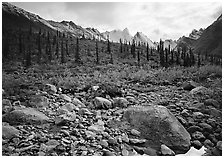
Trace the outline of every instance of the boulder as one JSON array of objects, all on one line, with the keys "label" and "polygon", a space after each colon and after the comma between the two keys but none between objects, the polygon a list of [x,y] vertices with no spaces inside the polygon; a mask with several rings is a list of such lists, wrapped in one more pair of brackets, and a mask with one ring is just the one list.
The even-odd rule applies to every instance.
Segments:
[{"label": "boulder", "polygon": [[117,97],[113,99],[113,107],[116,107],[127,108],[127,107],[129,103],[126,98],[121,97]]},{"label": "boulder", "polygon": [[46,123],[50,121],[48,117],[44,114],[42,112],[35,110],[37,109],[31,108],[18,108],[4,115],[3,116],[3,121],[7,122],[11,125],[26,124],[39,124]]},{"label": "boulder", "polygon": [[190,139],[191,139],[190,135],[177,119],[175,117],[166,107],[154,105],[155,106],[149,106],[130,107],[125,111],[124,116],[124,121],[128,121],[132,127],[132,128],[137,129],[140,133],[141,131],[141,136],[148,140],[146,143],[149,146],[158,150],[160,149],[161,144],[165,144],[170,148],[177,153],[184,153],[189,150],[190,146]]},{"label": "boulder", "polygon": [[190,93],[190,94],[195,95],[201,94],[200,95],[212,94],[212,90],[209,89],[205,87],[201,86],[197,87],[191,90]]},{"label": "boulder", "polygon": [[108,109],[112,107],[112,105],[111,101],[108,100],[108,99],[100,97],[95,97],[95,99],[93,101],[94,104],[97,109]]},{"label": "boulder", "polygon": [[3,99],[2,102],[2,110],[3,114],[6,113],[10,112],[13,108],[11,104],[10,100],[6,99]]},{"label": "boulder", "polygon": [[18,131],[15,127],[8,125],[4,126],[3,124],[2,129],[2,138],[5,139],[10,139],[16,137],[18,137],[20,132],[19,133],[19,129]]},{"label": "boulder", "polygon": [[55,86],[51,84],[46,84],[45,87],[45,91],[49,93],[49,94],[53,94],[57,93],[57,89],[56,86]]}]

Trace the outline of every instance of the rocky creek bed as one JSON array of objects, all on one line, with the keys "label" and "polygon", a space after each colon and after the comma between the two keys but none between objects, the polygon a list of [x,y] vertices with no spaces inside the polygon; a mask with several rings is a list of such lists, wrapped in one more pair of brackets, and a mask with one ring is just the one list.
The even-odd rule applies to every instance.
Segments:
[{"label": "rocky creek bed", "polygon": [[168,81],[158,85],[154,84],[144,85],[140,83],[133,83],[129,82],[119,86],[107,84],[101,84],[89,86],[70,92],[50,84],[40,84],[30,87],[25,87],[24,90],[28,91],[32,89],[35,93],[26,97],[22,94],[15,96],[9,96],[3,89],[3,96],[2,105],[3,109],[2,136],[2,151],[3,155],[19,156],[69,156],[75,155],[82,156],[115,156],[148,155],[152,156],[161,155],[170,155],[185,154],[190,148],[201,149],[203,145],[207,149],[205,155],[213,155],[220,156],[222,152],[222,108],[220,100],[216,100],[210,96],[215,93],[214,90],[197,85],[193,82],[179,83],[173,86]]}]

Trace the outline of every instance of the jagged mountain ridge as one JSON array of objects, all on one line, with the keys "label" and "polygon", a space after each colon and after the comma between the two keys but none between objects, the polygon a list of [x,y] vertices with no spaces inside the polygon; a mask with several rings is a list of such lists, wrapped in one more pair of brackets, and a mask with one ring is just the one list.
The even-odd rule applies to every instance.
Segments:
[{"label": "jagged mountain ridge", "polygon": [[101,33],[104,37],[104,38],[108,38],[109,36],[109,40],[115,42],[120,42],[120,38],[122,41],[132,41],[133,38],[131,34],[130,34],[128,29],[126,27],[123,31],[118,29],[116,30],[108,31]]},{"label": "jagged mountain ridge", "polygon": [[101,35],[97,29],[93,29],[96,31],[89,30],[82,27],[78,25],[71,21],[67,21],[57,22],[50,20],[46,20],[37,15],[24,10],[24,9],[18,7],[6,2],[3,2],[2,5],[3,28],[10,28],[14,29],[19,27],[23,29],[27,29],[31,26],[37,29],[41,28],[45,30],[57,32],[55,31],[57,30],[61,32],[64,32],[71,35],[75,37],[80,37],[84,35],[87,38],[94,39],[92,38],[97,38],[102,40],[106,39]]},{"label": "jagged mountain ridge", "polygon": [[145,35],[141,32],[137,32],[133,38],[137,43],[140,42],[143,44],[145,43],[146,45],[148,42],[149,47],[155,47],[155,44]]},{"label": "jagged mountain ridge", "polygon": [[181,47],[181,48],[185,47],[189,48],[193,48],[193,47],[195,43],[200,37],[202,34],[204,30],[205,29],[200,28],[199,30],[193,29],[191,33],[190,33],[188,37],[184,36],[180,37],[177,41],[177,47]]},{"label": "jagged mountain ridge", "polygon": [[109,35],[109,40],[115,42],[120,42],[120,38],[123,41],[131,42],[132,43],[133,39],[136,43],[147,44],[148,42],[150,48],[151,47],[155,47],[156,45],[145,35],[141,32],[138,32],[133,36],[130,34],[128,28],[126,28],[122,31],[123,30],[113,30],[109,32],[110,31],[103,32],[102,34],[106,39]]}]

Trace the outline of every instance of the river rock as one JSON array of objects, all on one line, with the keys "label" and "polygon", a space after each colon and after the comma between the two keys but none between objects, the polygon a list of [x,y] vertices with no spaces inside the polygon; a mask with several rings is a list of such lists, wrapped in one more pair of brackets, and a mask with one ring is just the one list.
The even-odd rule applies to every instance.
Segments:
[{"label": "river rock", "polygon": [[161,144],[165,144],[170,148],[177,153],[183,153],[189,150],[190,146],[190,139],[191,139],[190,135],[181,124],[175,117],[166,107],[162,106],[158,106],[154,105],[156,106],[142,107],[144,106],[135,107],[131,107],[126,110],[124,114],[124,121],[128,121],[131,125],[131,126],[141,132],[141,134],[144,138],[148,140],[146,144],[147,144],[151,147],[155,148],[160,149]]},{"label": "river rock", "polygon": [[175,154],[173,150],[172,150],[164,144],[162,144],[161,147],[161,151],[162,155],[167,156],[174,156]]},{"label": "river rock", "polygon": [[112,105],[111,101],[108,100],[108,99],[100,97],[95,97],[95,99],[93,101],[94,104],[97,109],[108,109],[112,107]]},{"label": "river rock", "polygon": [[116,107],[127,108],[127,107],[129,103],[126,98],[121,97],[117,97],[113,99],[113,107]]},{"label": "river rock", "polygon": [[10,100],[6,99],[3,99],[2,102],[2,111],[3,113],[7,113],[10,112],[13,108],[11,104]]},{"label": "river rock", "polygon": [[45,91],[49,93],[49,94],[53,94],[57,93],[57,89],[56,86],[55,86],[51,84],[46,84],[45,87]]},{"label": "river rock", "polygon": [[42,112],[35,110],[37,109],[31,108],[18,108],[4,115],[3,116],[3,121],[7,122],[11,125],[24,124],[40,124],[49,122],[49,118],[44,114]]},{"label": "river rock", "polygon": [[213,92],[211,90],[205,87],[201,86],[197,87],[191,90],[190,93],[190,94],[195,95],[200,94],[205,95],[206,94],[210,94]]},{"label": "river rock", "polygon": [[2,138],[5,139],[10,139],[16,137],[18,137],[20,132],[19,133],[19,129],[18,131],[15,127],[8,125],[4,126],[3,124],[2,129]]},{"label": "river rock", "polygon": [[85,107],[85,103],[84,105],[78,98],[74,98],[72,101],[72,103],[76,105],[78,107]]},{"label": "river rock", "polygon": [[64,100],[68,102],[72,102],[72,101],[71,97],[70,97],[65,94],[61,94],[59,97]]},{"label": "river rock", "polygon": [[45,107],[45,108],[49,105],[49,101],[48,98],[39,94],[39,95],[32,96],[30,100],[30,107],[41,108]]},{"label": "river rock", "polygon": [[204,101],[204,105],[207,106],[214,106],[216,108],[220,108],[220,106],[219,102],[213,99],[208,99]]}]

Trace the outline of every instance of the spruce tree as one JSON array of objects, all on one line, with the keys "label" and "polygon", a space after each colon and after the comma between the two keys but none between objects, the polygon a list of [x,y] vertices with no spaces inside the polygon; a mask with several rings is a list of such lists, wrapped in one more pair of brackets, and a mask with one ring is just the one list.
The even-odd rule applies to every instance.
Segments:
[{"label": "spruce tree", "polygon": [[147,54],[146,53],[147,61],[149,61],[149,46],[147,42],[147,46],[146,50]]},{"label": "spruce tree", "polygon": [[98,43],[96,39],[96,64],[99,64],[99,60],[98,47]]},{"label": "spruce tree", "polygon": [[42,54],[41,47],[41,29],[39,29],[38,40],[37,39],[38,47],[38,62],[40,65],[41,61]]},{"label": "spruce tree", "polygon": [[76,49],[75,60],[78,64],[80,62],[80,58],[79,49],[79,38],[77,36],[76,43]]}]

